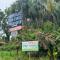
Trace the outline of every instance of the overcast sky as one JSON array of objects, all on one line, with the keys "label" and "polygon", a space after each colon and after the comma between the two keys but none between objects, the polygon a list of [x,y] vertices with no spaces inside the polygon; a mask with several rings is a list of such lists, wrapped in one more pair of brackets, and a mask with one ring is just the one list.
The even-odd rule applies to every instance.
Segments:
[{"label": "overcast sky", "polygon": [[4,10],[5,9],[10,6],[12,5],[10,4],[12,4],[17,0],[0,0],[0,9]]}]

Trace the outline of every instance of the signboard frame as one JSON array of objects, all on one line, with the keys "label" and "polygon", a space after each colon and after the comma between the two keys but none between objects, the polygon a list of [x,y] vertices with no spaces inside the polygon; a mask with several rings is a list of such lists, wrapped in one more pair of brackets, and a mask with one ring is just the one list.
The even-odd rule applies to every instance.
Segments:
[{"label": "signboard frame", "polygon": [[36,41],[24,41],[26,42],[22,42],[22,51],[39,51],[39,48],[38,43],[40,42]]}]

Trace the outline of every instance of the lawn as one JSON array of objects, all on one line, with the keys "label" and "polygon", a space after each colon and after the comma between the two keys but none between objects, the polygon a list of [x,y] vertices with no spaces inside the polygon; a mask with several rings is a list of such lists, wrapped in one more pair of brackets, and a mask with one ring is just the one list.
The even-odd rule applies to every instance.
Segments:
[{"label": "lawn", "polygon": [[[0,60],[29,60],[29,57],[28,56],[24,54],[24,52],[19,51],[19,54],[17,55],[16,51],[0,51]],[[49,60],[47,56],[46,57],[42,57],[36,58],[37,57],[33,58],[31,56],[30,60]]]}]

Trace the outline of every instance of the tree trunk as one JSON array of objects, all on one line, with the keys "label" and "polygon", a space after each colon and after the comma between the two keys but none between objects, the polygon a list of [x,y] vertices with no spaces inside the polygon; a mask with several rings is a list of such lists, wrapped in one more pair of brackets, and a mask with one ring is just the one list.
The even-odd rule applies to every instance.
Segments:
[{"label": "tree trunk", "polygon": [[50,60],[54,60],[53,52],[52,54],[51,52]]}]

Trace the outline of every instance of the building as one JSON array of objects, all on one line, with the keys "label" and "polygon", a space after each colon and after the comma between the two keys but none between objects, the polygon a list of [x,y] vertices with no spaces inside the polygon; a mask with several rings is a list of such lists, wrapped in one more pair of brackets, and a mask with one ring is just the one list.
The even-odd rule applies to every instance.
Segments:
[{"label": "building", "polygon": [[17,36],[18,31],[17,33],[17,31],[23,28],[23,15],[22,11],[18,12],[12,14],[7,17],[8,23],[9,32],[11,32],[11,36]]}]

